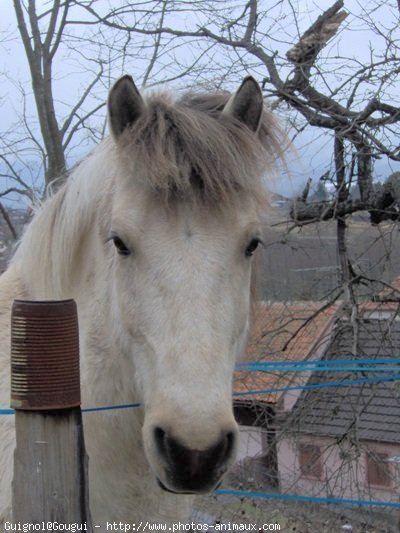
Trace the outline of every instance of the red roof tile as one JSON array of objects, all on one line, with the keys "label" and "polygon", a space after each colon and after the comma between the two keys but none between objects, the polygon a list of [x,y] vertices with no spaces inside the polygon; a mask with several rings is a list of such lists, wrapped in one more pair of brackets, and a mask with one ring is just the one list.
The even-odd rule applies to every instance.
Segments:
[{"label": "red roof tile", "polygon": [[[339,305],[328,305],[320,302],[270,303],[261,302],[256,305],[251,332],[247,348],[246,361],[260,361],[264,362],[277,361],[300,361],[312,358],[319,345],[325,340]],[[280,372],[267,373],[263,372],[235,372],[234,381],[234,392],[244,392],[254,390],[261,390],[287,386],[293,381],[294,373]],[[276,392],[260,395],[242,396],[237,398],[277,403],[282,394]]]}]

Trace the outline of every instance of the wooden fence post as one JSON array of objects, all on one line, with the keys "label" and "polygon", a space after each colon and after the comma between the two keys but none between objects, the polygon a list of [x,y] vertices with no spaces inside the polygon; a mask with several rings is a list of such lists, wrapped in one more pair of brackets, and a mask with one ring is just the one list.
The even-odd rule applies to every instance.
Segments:
[{"label": "wooden fence post", "polygon": [[13,521],[17,524],[39,524],[50,522],[57,525],[78,524],[83,530],[92,531],[88,499],[87,467],[80,404],[79,339],[76,306],[74,300],[38,302],[16,300],[13,305],[11,327],[11,406],[15,409],[16,447],[14,454],[13,504]]}]

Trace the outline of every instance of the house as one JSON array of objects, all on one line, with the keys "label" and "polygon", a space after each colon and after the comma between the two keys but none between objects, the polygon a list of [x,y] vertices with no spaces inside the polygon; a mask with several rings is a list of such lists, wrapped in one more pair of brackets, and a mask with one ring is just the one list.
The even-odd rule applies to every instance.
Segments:
[{"label": "house", "polygon": [[[295,390],[285,393],[279,390],[274,392],[254,394],[254,391],[261,391],[271,389],[281,389],[303,383],[308,379],[310,373],[274,372],[235,372],[234,379],[235,398],[234,403],[236,417],[241,426],[241,433],[239,441],[238,466],[235,471],[236,481],[247,482],[252,479],[255,484],[272,487],[278,485],[275,434],[275,417],[277,411],[291,410],[299,395],[299,391]],[[318,302],[269,303],[260,301],[255,307],[252,328],[246,355],[246,361],[266,362],[295,361],[320,358],[329,336],[339,306]]]},{"label": "house", "polygon": [[[398,359],[400,355],[400,323],[397,319],[397,312],[388,305],[368,304],[361,307],[361,318],[354,324],[347,320],[338,321],[332,335],[332,339],[323,356],[322,361],[337,361],[337,371],[331,372],[315,371],[309,379],[308,385],[319,384],[324,387],[302,391],[291,412],[284,416],[277,433],[277,456],[280,491],[317,496],[379,501],[400,502],[400,365],[388,363],[386,372],[376,370],[377,365],[365,365],[365,370],[351,371],[339,362],[354,359],[374,359],[377,363],[385,359]],[[390,381],[364,382],[381,376],[390,377]],[[345,384],[340,383],[359,380],[365,383]],[[397,513],[392,509],[391,516]]]}]

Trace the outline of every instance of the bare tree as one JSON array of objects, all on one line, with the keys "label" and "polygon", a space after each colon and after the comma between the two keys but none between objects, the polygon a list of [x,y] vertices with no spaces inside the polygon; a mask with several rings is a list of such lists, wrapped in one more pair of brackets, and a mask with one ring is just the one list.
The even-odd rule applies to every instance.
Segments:
[{"label": "bare tree", "polygon": [[[50,181],[50,176],[59,176],[65,169],[65,159],[62,144],[62,135],[56,117],[54,105],[52,85],[52,63],[61,39],[64,28],[69,7],[68,1],[64,5],[62,12],[59,1],[54,2],[47,31],[43,39],[39,26],[39,18],[37,14],[35,2],[31,0],[28,2],[27,9],[28,22],[26,21],[23,9],[25,7],[20,0],[14,0],[14,6],[19,30],[26,53],[31,74],[32,84],[41,131],[48,158],[48,166],[46,170],[46,180]],[[61,20],[57,21],[60,15]]]},{"label": "bare tree", "polygon": [[[400,118],[399,106],[395,104],[397,96],[392,88],[400,69],[398,45],[394,32],[399,28],[396,12],[386,28],[374,22],[374,13],[384,5],[381,1],[370,2],[361,14],[374,37],[385,44],[378,53],[368,41],[359,45],[365,49],[360,58],[339,57],[331,46],[327,57],[321,54],[344,24],[356,24],[357,19],[349,20],[343,0],[339,0],[326,10],[304,31],[299,30],[304,18],[298,3],[281,0],[272,8],[267,3],[251,0],[233,9],[226,3],[195,2],[190,8],[183,2],[154,2],[145,6],[146,13],[131,25],[127,15],[137,4],[127,0],[107,13],[99,15],[95,0],[84,3],[94,23],[130,34],[132,40],[141,36],[156,38],[158,45],[164,45],[164,54],[170,54],[183,44],[189,49],[197,45],[206,58],[208,78],[218,83],[213,72],[213,59],[220,66],[221,56],[214,53],[217,46],[225,55],[225,73],[233,75],[252,69],[259,72],[266,96],[275,99],[274,106],[287,105],[304,119],[299,129],[310,125],[332,133],[332,155],[334,139],[341,138],[352,163],[346,164],[345,173],[346,185],[357,180],[361,197],[359,202],[349,202],[342,187],[340,199],[336,196],[330,206],[323,204],[308,206],[304,197],[294,207],[292,215],[297,222],[326,219],[362,210],[370,210],[373,222],[396,216],[387,204],[393,189],[386,189],[386,206],[382,211],[382,198],[376,196],[373,185],[373,161],[384,156],[393,161],[400,161],[399,147],[396,142],[396,134]],[[189,9],[197,16],[183,28],[173,27],[174,15],[183,11],[188,14]],[[282,30],[286,22],[289,28],[281,38],[276,29]],[[161,11],[164,16],[155,22],[152,13]],[[371,49],[368,63],[363,58],[369,45]]]},{"label": "bare tree", "polygon": [[[88,19],[87,11],[97,2],[77,2],[73,0],[59,0],[42,5],[33,0],[14,0],[15,15],[29,68],[32,90],[32,95],[23,82],[5,77],[5,81],[12,84],[21,104],[15,122],[1,132],[0,144],[1,176],[5,180],[0,196],[24,195],[31,201],[41,197],[44,187],[63,174],[74,160],[84,155],[80,146],[84,137],[89,146],[103,137],[105,128],[104,117],[97,117],[97,113],[104,105],[108,88],[115,79],[128,69],[132,72],[139,84],[149,86],[175,80],[196,72],[196,66],[201,58],[195,58],[187,64],[178,66],[170,53],[179,45],[171,38],[166,45],[159,34],[139,40],[133,38],[129,32],[121,32]],[[161,28],[166,16],[175,10],[166,2],[160,2],[154,10],[145,1],[116,11],[116,16],[128,18],[133,26],[153,24]],[[65,95],[62,84],[71,87],[77,78],[80,87],[75,96]],[[33,95],[37,117],[31,115],[30,100]],[[66,69],[63,63],[68,63],[71,73]]]},{"label": "bare tree", "polygon": [[93,109],[83,117],[78,117],[78,111],[102,75],[102,62],[98,64],[98,71],[78,101],[73,106],[68,115],[61,121],[57,116],[53,91],[53,64],[63,38],[68,22],[68,17],[71,6],[71,1],[67,0],[63,3],[59,0],[54,1],[49,9],[38,14],[35,0],[14,0],[14,7],[19,31],[24,47],[30,71],[33,91],[43,144],[43,148],[45,168],[45,179],[47,183],[59,176],[66,170],[66,160],[65,153],[73,134],[78,128],[98,107]]}]

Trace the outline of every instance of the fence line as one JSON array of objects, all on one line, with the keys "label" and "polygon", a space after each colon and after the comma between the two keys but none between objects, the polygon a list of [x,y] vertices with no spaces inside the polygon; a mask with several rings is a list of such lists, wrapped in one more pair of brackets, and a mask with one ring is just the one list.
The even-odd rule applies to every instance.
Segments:
[{"label": "fence line", "polygon": [[[299,385],[258,390],[234,392],[233,397],[259,395],[280,392],[286,392],[296,390],[310,390],[335,387],[340,387],[354,385],[358,385],[381,382],[396,381],[400,381],[400,375],[395,376],[380,376],[373,378],[362,378],[354,380],[350,380],[334,381],[326,383]],[[131,403],[129,404],[124,404],[105,406],[82,408],[82,412],[90,412],[116,410],[141,407],[142,403]],[[15,414],[15,410],[11,409],[3,408],[0,411],[0,415],[11,415]]]},{"label": "fence line", "polygon": [[[381,368],[386,364],[400,364],[400,358],[391,359],[359,359],[328,361],[306,361],[296,362],[288,361],[238,364],[235,370],[249,372],[305,372],[326,371],[337,372],[341,371],[352,372],[395,372],[400,373],[400,367]],[[400,509],[400,503],[385,501],[359,500],[287,494],[283,494],[223,489],[217,489],[214,494],[221,496],[228,496],[257,499],[268,499],[311,502],[325,504],[337,504],[358,506],[381,507]],[[371,378],[337,381],[327,383],[299,385],[244,392],[234,392],[234,397],[267,394],[277,392],[285,392],[295,390],[309,390],[321,388],[336,387],[391,381],[400,381],[400,374],[388,376],[380,376]],[[117,405],[81,408],[82,413],[90,412],[107,411],[142,407],[141,403],[131,403]],[[15,409],[0,409],[0,415],[15,415]],[[379,365],[364,367],[360,365]]]},{"label": "fence line", "polygon": [[285,392],[295,390],[308,390],[346,386],[392,381],[400,381],[400,375],[396,376],[381,376],[381,377],[351,380],[335,381],[324,383],[304,385],[299,385],[268,389],[264,389],[256,391],[246,391],[234,393],[234,396],[245,396],[265,394],[280,392]]},{"label": "fence line", "polygon": [[[238,363],[236,370],[241,371],[278,372],[329,371],[335,372],[344,371],[375,371],[379,372],[384,371],[400,372],[400,362],[400,358],[374,359],[353,359],[320,360],[314,361],[286,361]],[[385,367],[387,364],[399,366],[389,367]]]},{"label": "fence line", "polygon": [[400,503],[383,501],[365,500],[359,500],[335,498],[298,495],[257,492],[226,489],[217,489],[214,494],[240,497],[244,497],[258,499],[275,499],[295,501],[305,501],[317,503],[332,504],[361,505],[362,506],[387,507],[400,509]]}]

